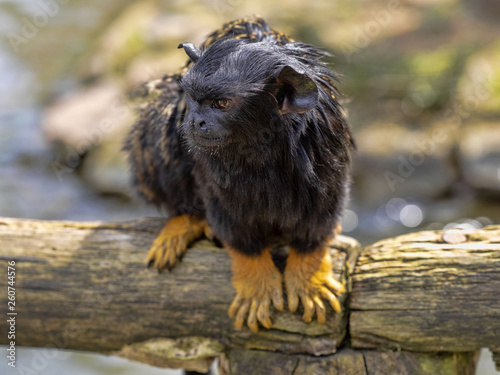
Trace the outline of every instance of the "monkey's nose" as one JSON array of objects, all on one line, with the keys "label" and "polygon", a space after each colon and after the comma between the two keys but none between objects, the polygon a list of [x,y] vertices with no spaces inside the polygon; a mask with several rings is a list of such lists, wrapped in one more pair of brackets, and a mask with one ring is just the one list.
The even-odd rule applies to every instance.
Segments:
[{"label": "monkey's nose", "polygon": [[202,121],[198,123],[199,128],[202,130],[207,130],[206,123],[205,121]]}]

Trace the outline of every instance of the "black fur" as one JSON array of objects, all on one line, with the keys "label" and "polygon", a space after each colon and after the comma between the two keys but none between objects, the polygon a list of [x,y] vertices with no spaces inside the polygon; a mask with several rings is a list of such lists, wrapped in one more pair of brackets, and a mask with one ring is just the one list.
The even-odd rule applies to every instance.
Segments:
[{"label": "black fur", "polygon": [[[251,33],[235,38],[225,34],[219,39],[205,44],[185,75],[169,80],[170,92],[173,86],[178,94],[165,100],[160,97],[140,113],[142,118],[132,132],[126,144],[138,189],[154,193],[143,194],[150,202],[166,207],[172,216],[187,213],[206,217],[218,238],[224,243],[246,254],[258,254],[268,246],[289,245],[301,252],[314,251],[330,238],[342,212],[349,185],[350,150],[353,146],[350,132],[335,97],[334,75],[320,59],[327,54],[309,45],[292,41],[270,29],[261,19],[247,28]],[[214,103],[219,99],[230,99],[232,106],[227,110],[218,108]],[[165,107],[175,102],[175,114],[162,116]]]}]

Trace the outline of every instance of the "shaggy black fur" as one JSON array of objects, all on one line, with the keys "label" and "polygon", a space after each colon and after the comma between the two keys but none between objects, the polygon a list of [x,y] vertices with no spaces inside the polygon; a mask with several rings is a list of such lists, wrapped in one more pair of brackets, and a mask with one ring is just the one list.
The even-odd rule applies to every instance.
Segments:
[{"label": "shaggy black fur", "polygon": [[243,20],[232,22],[233,32],[212,34],[200,50],[189,44],[181,45],[187,50],[192,61],[184,75],[166,77],[155,86],[160,95],[141,112],[141,119],[131,132],[126,144],[138,189],[148,201],[166,208],[171,215],[192,214],[206,218],[217,236],[222,242],[248,255],[258,254],[268,246],[289,245],[301,252],[314,251],[328,240],[341,215],[348,190],[350,155],[353,144],[350,132],[335,96],[334,74],[321,60],[326,54],[312,46],[296,42],[271,30],[263,20],[252,21]]}]

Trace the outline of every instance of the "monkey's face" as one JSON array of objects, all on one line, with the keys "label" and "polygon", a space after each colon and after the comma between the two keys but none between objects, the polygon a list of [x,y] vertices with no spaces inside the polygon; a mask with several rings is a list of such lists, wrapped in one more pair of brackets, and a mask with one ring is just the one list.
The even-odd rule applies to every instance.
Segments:
[{"label": "monkey's face", "polygon": [[237,96],[214,98],[204,98],[197,100],[194,99],[187,94],[186,103],[188,107],[188,112],[184,122],[184,131],[189,140],[200,148],[207,148],[221,146],[233,142],[235,137],[232,124],[236,113],[240,111],[243,100]]},{"label": "monkey's face", "polygon": [[220,151],[225,147],[236,147],[240,149],[247,147],[255,148],[261,146],[262,137],[266,135],[266,129],[273,128],[273,124],[279,123],[280,119],[275,98],[268,93],[262,92],[251,96],[237,95],[233,93],[220,94],[219,97],[196,99],[186,94],[186,102],[188,109],[183,125],[183,131],[190,145],[199,150],[211,151],[215,148]]},{"label": "monkey's face", "polygon": [[[297,67],[302,68],[298,62],[288,58],[278,51],[272,45],[261,43],[250,43],[235,39],[218,42],[202,53],[189,43],[181,45],[195,63],[182,79],[181,84],[185,92],[188,110],[183,123],[183,131],[191,149],[213,152],[214,149],[220,150],[229,146],[235,146],[241,149],[247,147],[260,150],[266,147],[272,147],[272,141],[282,137],[288,137],[287,131],[293,121],[293,116],[300,115],[314,108],[318,100],[318,93],[316,84],[306,73],[297,71]],[[289,63],[294,63],[295,69],[291,67]]]}]

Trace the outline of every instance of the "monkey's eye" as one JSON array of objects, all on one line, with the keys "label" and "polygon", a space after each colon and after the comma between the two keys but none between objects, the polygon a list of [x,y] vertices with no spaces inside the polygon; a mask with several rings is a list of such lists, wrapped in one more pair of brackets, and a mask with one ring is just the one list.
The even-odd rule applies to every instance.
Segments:
[{"label": "monkey's eye", "polygon": [[229,110],[231,106],[231,100],[226,98],[223,98],[219,99],[213,100],[212,107],[220,110],[225,111]]}]

